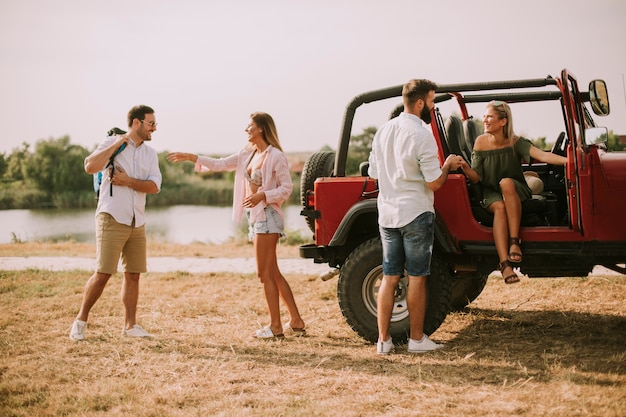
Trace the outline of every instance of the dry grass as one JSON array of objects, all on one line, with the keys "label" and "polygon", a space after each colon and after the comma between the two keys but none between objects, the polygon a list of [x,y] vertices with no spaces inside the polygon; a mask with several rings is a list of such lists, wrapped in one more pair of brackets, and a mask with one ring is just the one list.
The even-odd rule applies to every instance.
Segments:
[{"label": "dry grass", "polygon": [[[123,320],[119,297],[120,277],[115,275],[92,312],[85,342],[69,342],[68,334],[88,272],[74,271],[60,273],[32,269],[16,272],[0,271],[0,416],[358,416],[539,416],[624,416],[626,405],[626,313],[623,306],[626,290],[624,277],[595,277],[583,279],[526,279],[516,286],[506,286],[494,275],[481,296],[464,312],[451,314],[432,338],[447,344],[443,350],[419,356],[406,354],[403,345],[390,357],[378,357],[373,346],[356,336],[344,321],[337,304],[334,281],[322,282],[313,276],[288,276],[310,331],[307,337],[265,342],[249,338],[251,332],[267,322],[267,314],[260,286],[253,274],[228,274],[148,273],[142,279],[139,313],[140,323],[159,337],[153,340],[130,340],[119,336]],[[175,253],[197,256],[182,248]],[[69,246],[71,253],[80,254],[81,249]],[[0,257],[11,251],[1,247]]]}]

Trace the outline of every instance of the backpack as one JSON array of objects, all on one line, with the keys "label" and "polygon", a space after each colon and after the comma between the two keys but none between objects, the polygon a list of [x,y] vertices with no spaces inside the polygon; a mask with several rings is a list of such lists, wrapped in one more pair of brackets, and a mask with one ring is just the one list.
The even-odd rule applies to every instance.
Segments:
[{"label": "backpack", "polygon": [[[118,154],[124,150],[127,144],[123,143],[113,154],[109,160],[108,164],[105,167],[105,169],[97,173],[93,174],[93,184],[94,190],[96,194],[96,201],[99,197],[100,187],[102,181],[103,174],[109,167],[114,168],[114,159]],[[116,127],[114,127],[107,132],[107,137],[124,134],[128,132],[123,130]],[[112,183],[110,192],[112,196],[112,194]]]}]

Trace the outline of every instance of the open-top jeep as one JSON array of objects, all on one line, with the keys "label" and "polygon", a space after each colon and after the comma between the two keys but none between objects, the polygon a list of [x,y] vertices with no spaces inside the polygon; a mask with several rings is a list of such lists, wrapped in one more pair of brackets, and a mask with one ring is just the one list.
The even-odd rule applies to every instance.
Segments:
[{"label": "open-top jeep", "polygon": [[[585,277],[597,264],[624,274],[626,258],[626,152],[609,152],[606,146],[608,130],[596,124],[588,107],[597,115],[608,115],[609,105],[606,84],[600,80],[590,81],[588,91],[581,91],[574,75],[564,69],[558,77],[473,83],[439,85],[436,94],[437,107],[433,110],[431,128],[437,143],[441,163],[450,152],[470,159],[474,141],[483,126],[471,117],[470,109],[481,120],[486,103],[492,100],[503,100],[511,105],[514,120],[517,110],[534,112],[535,121],[549,121],[558,127],[552,152],[568,157],[566,167],[537,163],[523,164],[524,171],[533,171],[543,180],[544,190],[523,205],[521,236],[524,256],[520,271],[530,277]],[[341,310],[348,323],[360,336],[372,342],[377,341],[376,300],[382,276],[382,251],[377,222],[377,181],[367,177],[367,165],[356,175],[346,175],[346,163],[355,111],[362,104],[401,97],[402,85],[357,95],[347,106],[337,152],[318,152],[309,157],[304,166],[301,182],[302,213],[314,234],[315,243],[301,246],[300,255],[317,263],[327,263],[339,273],[338,298]],[[489,275],[498,263],[491,227],[492,216],[479,206],[474,188],[461,172],[450,172],[446,184],[435,193],[435,244],[428,283],[427,308],[425,331],[428,335],[437,329],[451,310],[464,308],[481,293]],[[394,341],[406,341],[409,327],[406,300],[406,281],[404,277],[397,289],[390,330]],[[395,102],[390,117],[396,117],[402,110],[402,105]],[[443,116],[445,106],[453,108]],[[521,130],[519,123],[513,124],[517,131]]]}]

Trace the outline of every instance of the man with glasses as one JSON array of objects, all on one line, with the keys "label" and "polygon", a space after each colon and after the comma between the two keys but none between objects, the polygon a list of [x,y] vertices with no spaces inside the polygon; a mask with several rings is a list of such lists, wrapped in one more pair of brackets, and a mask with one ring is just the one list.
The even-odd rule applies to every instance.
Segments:
[{"label": "man with glasses", "polygon": [[[136,323],[136,311],[138,299],[140,274],[147,271],[145,220],[146,194],[160,192],[162,177],[159,167],[157,152],[145,143],[150,141],[157,126],[153,109],[144,105],[137,105],[128,112],[128,125],[129,129],[128,134],[109,136],[85,160],[84,167],[87,174],[94,174],[104,169],[116,152],[114,166],[103,177],[101,189],[112,191],[100,193],[96,213],[96,270],[86,283],[80,310],[72,326],[69,338],[83,341],[89,312],[101,295],[110,277],[117,272],[118,264],[121,256],[124,272],[121,295],[125,313],[125,325],[121,334],[133,337],[149,337],[153,336]],[[123,150],[117,151],[124,145]]]}]

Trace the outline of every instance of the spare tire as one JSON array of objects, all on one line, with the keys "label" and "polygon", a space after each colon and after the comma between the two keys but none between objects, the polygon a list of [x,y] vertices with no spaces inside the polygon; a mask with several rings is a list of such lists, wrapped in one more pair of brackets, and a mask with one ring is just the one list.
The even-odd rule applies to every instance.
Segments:
[{"label": "spare tire", "polygon": [[[300,196],[302,207],[305,209],[312,209],[308,205],[308,193],[314,191],[314,183],[317,178],[333,176],[332,175],[334,168],[335,156],[335,152],[331,151],[321,151],[313,154],[306,160],[302,171],[300,187]],[[313,233],[315,230],[314,217],[310,215],[305,215],[307,224]]]}]

